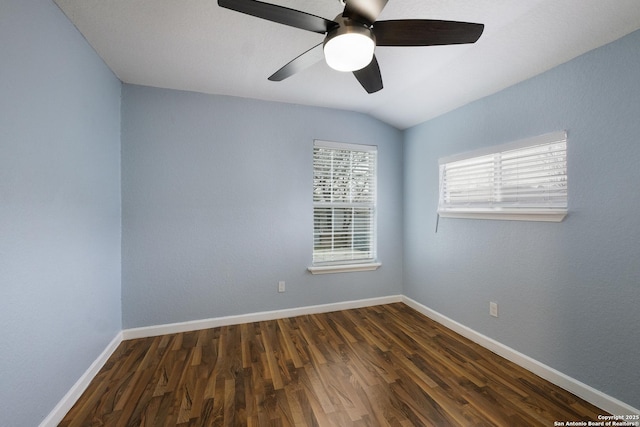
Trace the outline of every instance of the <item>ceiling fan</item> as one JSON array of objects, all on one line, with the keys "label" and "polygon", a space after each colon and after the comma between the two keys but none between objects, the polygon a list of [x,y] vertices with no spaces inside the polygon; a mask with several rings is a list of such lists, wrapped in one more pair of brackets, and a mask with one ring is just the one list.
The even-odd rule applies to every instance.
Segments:
[{"label": "ceiling fan", "polygon": [[425,46],[475,43],[485,29],[483,24],[449,21],[417,19],[375,21],[389,0],[344,0],[345,7],[343,13],[330,20],[300,11],[254,0],[218,0],[218,6],[278,23],[325,35],[324,41],[303,53],[285,65],[267,79],[274,81],[281,81],[325,58],[329,66],[339,71],[351,71],[363,87],[369,93],[375,93],[383,88],[380,70],[374,51],[376,46]]}]

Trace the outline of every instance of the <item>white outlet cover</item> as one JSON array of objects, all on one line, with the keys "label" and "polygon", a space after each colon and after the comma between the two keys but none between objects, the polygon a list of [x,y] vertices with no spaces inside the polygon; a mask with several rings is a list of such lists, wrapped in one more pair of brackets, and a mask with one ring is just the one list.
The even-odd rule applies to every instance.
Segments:
[{"label": "white outlet cover", "polygon": [[489,312],[491,316],[496,317],[498,317],[498,304],[495,302],[490,302],[490,308]]}]

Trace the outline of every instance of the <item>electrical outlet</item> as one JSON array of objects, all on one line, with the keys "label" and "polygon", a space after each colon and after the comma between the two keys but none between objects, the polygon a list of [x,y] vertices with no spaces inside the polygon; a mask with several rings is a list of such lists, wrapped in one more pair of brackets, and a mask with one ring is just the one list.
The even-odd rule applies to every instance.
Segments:
[{"label": "electrical outlet", "polygon": [[285,292],[285,281],[279,281],[278,286],[278,292],[283,293],[281,292]]},{"label": "electrical outlet", "polygon": [[494,317],[498,317],[498,304],[495,302],[490,302],[489,313],[490,315]]}]

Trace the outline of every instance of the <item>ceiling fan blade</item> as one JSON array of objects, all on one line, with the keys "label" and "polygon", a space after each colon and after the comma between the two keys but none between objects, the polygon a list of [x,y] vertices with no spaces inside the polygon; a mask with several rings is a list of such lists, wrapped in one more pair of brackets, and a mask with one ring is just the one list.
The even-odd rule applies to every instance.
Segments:
[{"label": "ceiling fan blade", "polygon": [[218,6],[246,14],[278,23],[322,34],[326,34],[329,30],[339,25],[336,22],[300,11],[280,6],[253,0],[218,0]]},{"label": "ceiling fan blade", "polygon": [[376,39],[376,46],[419,46],[442,45],[473,43],[477,41],[482,33],[484,28],[483,24],[450,21],[434,20],[419,20],[409,19],[407,20],[399,20],[379,21],[374,23],[373,29]]},{"label": "ceiling fan blade", "polygon": [[388,0],[345,0],[345,8],[342,16],[349,18],[359,22],[364,22],[370,25],[375,22],[375,21],[387,4]]},{"label": "ceiling fan blade", "polygon": [[299,72],[320,61],[324,58],[323,47],[323,43],[320,43],[300,55],[281,68],[267,79],[271,81],[281,81]]},{"label": "ceiling fan blade", "polygon": [[379,66],[376,58],[374,54],[374,56],[371,63],[364,68],[359,70],[353,71],[354,75],[363,87],[369,94],[374,93],[382,89],[383,85]]}]

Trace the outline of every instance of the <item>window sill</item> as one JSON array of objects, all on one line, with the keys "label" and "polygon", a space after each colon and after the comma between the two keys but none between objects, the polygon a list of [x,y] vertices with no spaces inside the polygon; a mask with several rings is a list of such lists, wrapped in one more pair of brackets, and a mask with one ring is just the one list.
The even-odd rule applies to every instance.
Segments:
[{"label": "window sill", "polygon": [[536,221],[549,222],[561,222],[566,217],[567,213],[566,211],[546,212],[536,212],[530,211],[532,212],[438,212],[439,216],[443,218],[481,219],[498,220]]},{"label": "window sill", "polygon": [[338,265],[318,266],[314,266],[308,267],[308,271],[315,275],[320,274],[340,273],[377,270],[381,265],[381,263],[367,263],[365,264],[348,264]]}]

